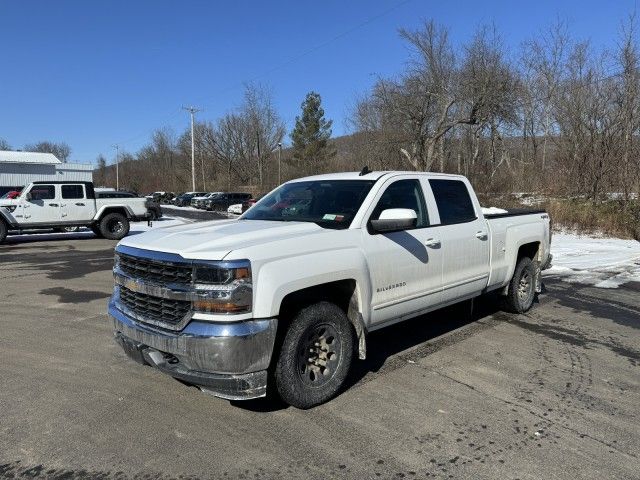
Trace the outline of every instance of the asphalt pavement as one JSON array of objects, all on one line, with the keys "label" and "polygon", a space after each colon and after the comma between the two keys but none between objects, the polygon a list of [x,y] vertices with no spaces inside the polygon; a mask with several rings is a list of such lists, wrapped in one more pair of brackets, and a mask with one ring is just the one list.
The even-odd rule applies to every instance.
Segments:
[{"label": "asphalt pavement", "polygon": [[462,307],[447,309],[371,334],[368,345],[369,358],[354,365],[347,390],[327,404],[304,412],[270,399],[235,403],[215,398],[128,359],[112,339],[112,326],[105,309],[112,287],[111,270],[115,243],[85,233],[52,235],[44,241],[35,237],[10,237],[0,251],[0,478],[241,478],[248,479],[287,478],[324,479],[427,478],[512,479],[640,478],[640,285],[632,283],[617,289],[602,289],[548,280],[537,305],[527,315],[508,315],[497,309],[493,297],[477,302],[473,317]]}]

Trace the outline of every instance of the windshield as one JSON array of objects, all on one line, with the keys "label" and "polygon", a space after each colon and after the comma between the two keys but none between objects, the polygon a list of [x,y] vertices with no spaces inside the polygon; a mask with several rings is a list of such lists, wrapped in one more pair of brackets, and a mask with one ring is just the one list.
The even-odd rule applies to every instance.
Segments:
[{"label": "windshield", "polygon": [[313,222],[325,228],[347,229],[374,183],[372,180],[333,180],[321,181],[310,181],[296,182],[283,185],[262,199],[245,213],[241,220],[255,220]]}]

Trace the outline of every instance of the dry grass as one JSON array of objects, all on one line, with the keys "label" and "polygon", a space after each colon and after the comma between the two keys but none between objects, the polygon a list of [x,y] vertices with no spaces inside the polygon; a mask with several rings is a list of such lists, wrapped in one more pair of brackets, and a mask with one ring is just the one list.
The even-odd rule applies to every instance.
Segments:
[{"label": "dry grass", "polygon": [[550,199],[541,204],[550,215],[554,226],[576,231],[582,233],[596,233],[623,238],[632,238],[640,241],[640,204],[636,202],[630,202],[626,204],[620,201],[608,201],[595,203],[581,199]]},{"label": "dry grass", "polygon": [[622,238],[631,238],[640,241],[640,201],[631,201],[626,203],[619,200],[611,200],[595,203],[585,199],[555,198],[540,199],[540,201],[535,201],[535,196],[498,195],[480,194],[479,199],[483,206],[493,206],[501,208],[544,208],[550,215],[554,229],[564,229],[586,234],[600,234]]}]

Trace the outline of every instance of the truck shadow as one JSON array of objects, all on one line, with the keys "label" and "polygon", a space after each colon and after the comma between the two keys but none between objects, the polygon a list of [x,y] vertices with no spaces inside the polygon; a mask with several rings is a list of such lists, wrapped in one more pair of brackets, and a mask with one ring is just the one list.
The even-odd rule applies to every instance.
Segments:
[{"label": "truck shadow", "polygon": [[[490,294],[471,301],[462,302],[370,333],[367,338],[367,359],[358,361],[356,351],[352,367],[339,396],[348,391],[433,353],[448,345],[457,343],[482,330],[492,327],[498,320],[487,321],[494,314],[500,311],[500,300],[496,294]],[[271,412],[288,408],[273,391],[265,398],[255,400],[232,402],[237,407],[256,412]]]}]

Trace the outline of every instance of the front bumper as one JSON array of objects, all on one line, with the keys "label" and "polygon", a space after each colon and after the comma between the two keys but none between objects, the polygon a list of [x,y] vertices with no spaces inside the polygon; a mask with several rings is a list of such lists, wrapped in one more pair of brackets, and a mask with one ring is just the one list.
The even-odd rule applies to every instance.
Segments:
[{"label": "front bumper", "polygon": [[180,332],[168,332],[145,325],[130,319],[117,308],[117,304],[111,300],[109,307],[109,315],[113,318],[115,339],[130,357],[139,363],[151,365],[176,378],[199,387],[204,391],[223,398],[235,400],[257,398],[266,395],[267,373],[275,340],[277,324],[277,319],[265,319],[244,321],[232,323],[212,323],[193,320]]}]

